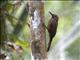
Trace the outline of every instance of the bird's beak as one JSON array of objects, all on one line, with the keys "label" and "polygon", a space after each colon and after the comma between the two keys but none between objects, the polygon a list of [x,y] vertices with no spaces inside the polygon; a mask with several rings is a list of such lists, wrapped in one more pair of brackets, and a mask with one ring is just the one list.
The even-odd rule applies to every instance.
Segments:
[{"label": "bird's beak", "polygon": [[49,10],[49,12],[53,17],[53,15]]}]

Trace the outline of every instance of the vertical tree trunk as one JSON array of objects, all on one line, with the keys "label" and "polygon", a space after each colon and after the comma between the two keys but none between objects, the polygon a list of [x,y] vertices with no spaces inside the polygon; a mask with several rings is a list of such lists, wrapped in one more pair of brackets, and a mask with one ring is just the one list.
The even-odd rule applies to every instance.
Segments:
[{"label": "vertical tree trunk", "polygon": [[46,43],[45,29],[44,24],[43,26],[44,20],[44,2],[40,1],[30,1],[29,4],[29,8],[30,20],[30,24],[31,34],[32,38],[31,43],[32,57],[31,55],[32,59],[30,60],[47,60],[47,53],[46,49],[46,45],[45,41]]},{"label": "vertical tree trunk", "polygon": [[1,5],[0,7],[1,8],[0,17],[0,35],[1,33],[0,38],[1,36],[0,43],[0,49],[4,48],[5,50],[4,41],[7,40],[6,31],[6,24],[4,12],[4,7],[3,9]]}]

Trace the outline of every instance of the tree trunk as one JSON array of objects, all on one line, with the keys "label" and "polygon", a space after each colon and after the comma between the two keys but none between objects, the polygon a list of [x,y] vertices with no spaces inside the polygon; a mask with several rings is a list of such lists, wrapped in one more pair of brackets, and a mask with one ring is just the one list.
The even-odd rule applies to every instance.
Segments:
[{"label": "tree trunk", "polygon": [[29,3],[29,7],[30,21],[30,26],[32,39],[31,42],[31,48],[32,52],[31,56],[32,54],[31,58],[32,56],[31,60],[47,60],[47,53],[46,49],[46,45],[45,41],[46,43],[45,29],[44,24],[43,26],[44,20],[44,3],[41,1],[30,1]]},{"label": "tree trunk", "polygon": [[7,39],[6,32],[6,24],[4,12],[4,7],[3,9],[1,5],[0,7],[1,10],[0,15],[0,35],[1,33],[0,37],[1,35],[0,44],[0,49],[4,48],[5,50],[4,41],[8,40]]}]

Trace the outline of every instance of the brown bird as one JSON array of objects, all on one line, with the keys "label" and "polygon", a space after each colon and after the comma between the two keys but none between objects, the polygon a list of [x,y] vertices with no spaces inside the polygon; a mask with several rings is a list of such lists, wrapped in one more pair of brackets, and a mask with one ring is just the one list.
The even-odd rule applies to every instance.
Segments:
[{"label": "brown bird", "polygon": [[53,37],[56,35],[58,23],[58,16],[54,14],[53,14],[50,12],[49,12],[51,15],[52,16],[48,23],[47,29],[48,29],[50,39],[48,45],[47,51],[49,51]]}]

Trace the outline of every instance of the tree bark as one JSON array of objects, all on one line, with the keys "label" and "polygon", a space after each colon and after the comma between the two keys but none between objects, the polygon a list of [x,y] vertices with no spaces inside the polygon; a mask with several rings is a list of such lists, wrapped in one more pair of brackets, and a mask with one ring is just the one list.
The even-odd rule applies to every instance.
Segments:
[{"label": "tree bark", "polygon": [[47,60],[47,53],[46,49],[46,45],[45,41],[46,43],[45,29],[44,24],[43,26],[44,20],[44,3],[41,1],[30,1],[29,3],[29,7],[30,21],[30,26],[32,39],[31,42],[31,48],[32,52],[31,56],[32,54],[31,58],[32,56],[31,60]]},{"label": "tree bark", "polygon": [[[0,11],[1,9],[0,14],[0,35],[1,33],[0,38],[1,36],[0,43],[0,49],[3,49],[1,48],[5,49],[4,41],[8,40],[7,39],[7,38],[6,34],[7,36],[6,31],[6,24],[4,12],[4,6],[2,5],[0,5]],[[3,4],[6,5],[6,4],[7,3]]]}]

